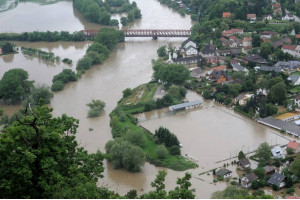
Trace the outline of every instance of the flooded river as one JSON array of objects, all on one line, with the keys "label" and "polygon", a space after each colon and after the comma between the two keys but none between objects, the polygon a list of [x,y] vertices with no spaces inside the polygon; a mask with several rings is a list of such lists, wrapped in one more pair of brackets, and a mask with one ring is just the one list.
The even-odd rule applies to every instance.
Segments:
[{"label": "flooded river", "polygon": [[[91,69],[77,82],[68,84],[64,90],[55,94],[51,102],[55,117],[65,113],[80,120],[77,138],[80,144],[91,152],[99,150],[104,151],[105,143],[112,138],[109,123],[109,114],[122,96],[122,91],[127,88],[132,88],[151,80],[152,71],[151,60],[157,58],[156,51],[158,47],[172,43],[176,46],[180,45],[184,38],[171,39],[163,38],[154,41],[150,38],[130,38],[111,53],[110,58],[102,65],[95,66]],[[285,144],[287,140],[272,133],[267,129],[246,119],[233,116],[233,112],[210,102],[206,102],[203,108],[188,112],[184,112],[177,115],[157,119],[157,115],[164,115],[166,110],[151,112],[139,117],[146,119],[151,119],[140,124],[153,131],[160,126],[165,126],[175,133],[183,145],[182,152],[198,159],[199,168],[189,171],[193,173],[192,184],[196,191],[197,198],[209,198],[212,192],[226,188],[226,183],[214,184],[212,176],[204,175],[199,177],[199,173],[204,172],[213,168],[222,166],[223,162],[219,163],[215,162],[234,156],[241,148],[246,152],[251,150],[262,142],[266,141],[273,144]],[[0,13],[0,32],[18,32],[39,30],[74,31],[85,29],[98,29],[99,25],[88,23],[77,11],[73,9],[71,1],[60,1],[55,3],[46,5],[32,2],[20,2],[16,8]],[[8,70],[12,68],[23,68],[29,72],[30,79],[35,80],[36,84],[45,84],[50,86],[53,76],[66,68],[75,69],[75,64],[84,54],[91,42],[60,42],[48,43],[44,42],[30,43],[17,42],[16,46],[21,46],[39,48],[45,51],[50,51],[62,58],[66,57],[73,60],[74,65],[67,65],[63,63],[52,63],[19,54],[9,55],[0,57],[0,77]],[[162,6],[155,0],[135,0],[142,11],[143,18],[128,27],[130,28],[145,29],[149,28],[166,29],[189,29],[192,25],[189,16],[183,17],[166,7]],[[151,189],[150,185],[161,168],[146,163],[140,173],[129,173],[123,170],[114,170],[110,164],[105,162],[104,178],[100,181],[98,185],[106,185],[111,189],[123,194],[132,189],[136,189],[140,194]],[[106,102],[105,112],[98,118],[92,119],[87,118],[88,107],[85,105],[93,99],[100,99]],[[185,172],[177,172],[166,169],[168,173],[166,184],[167,189],[174,188],[177,177],[183,176]],[[18,106],[4,106],[5,112],[10,114],[16,111]],[[202,98],[198,95],[190,91],[187,96],[190,100]],[[119,19],[118,15],[113,18]],[[90,127],[94,131],[89,131]]]}]

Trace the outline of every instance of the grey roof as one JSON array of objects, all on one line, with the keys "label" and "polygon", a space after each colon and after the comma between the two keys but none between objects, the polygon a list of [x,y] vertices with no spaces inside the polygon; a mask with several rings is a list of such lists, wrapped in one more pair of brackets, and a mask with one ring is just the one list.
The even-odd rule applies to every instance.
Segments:
[{"label": "grey roof", "polygon": [[259,55],[257,54],[251,54],[244,56],[244,59],[251,62],[259,63],[263,64],[267,63],[267,61]]},{"label": "grey roof", "polygon": [[190,76],[196,78],[200,78],[203,73],[205,76],[205,73],[202,68],[198,67],[194,69],[190,72]]},{"label": "grey roof", "polygon": [[231,77],[229,76],[227,76],[226,71],[222,71],[214,70],[211,74],[212,78],[210,79],[214,80],[218,80],[221,75],[225,76],[228,81]]},{"label": "grey roof", "polygon": [[270,44],[274,47],[278,47],[284,45],[283,41],[282,40],[278,40],[278,41],[273,42]]},{"label": "grey roof", "polygon": [[280,184],[285,178],[286,177],[282,174],[276,173],[274,173],[268,181],[269,184],[274,185],[280,186]]},{"label": "grey roof", "polygon": [[234,70],[241,71],[245,70],[245,67],[244,67],[237,63],[238,64],[233,64],[232,66]]},{"label": "grey roof", "polygon": [[268,117],[266,118],[259,118],[257,121],[260,123],[271,126],[272,127],[276,128],[280,130],[283,129],[288,132],[295,135],[300,136],[300,128],[296,125],[292,123],[287,122],[277,119],[276,119],[272,117]]},{"label": "grey roof", "polygon": [[251,173],[245,176],[249,181],[250,182],[252,182],[258,178],[254,173]]},{"label": "grey roof", "polygon": [[217,177],[218,176],[223,176],[227,174],[231,173],[233,172],[225,168],[223,168],[219,170],[216,172]]},{"label": "grey roof", "polygon": [[243,99],[245,96],[244,94],[241,94],[237,96],[236,99],[237,101],[238,99],[238,101]]},{"label": "grey roof", "polygon": [[299,79],[300,77],[300,75],[292,74],[288,77],[288,80],[291,80],[294,85]]},{"label": "grey roof", "polygon": [[296,68],[300,66],[300,62],[298,61],[290,61],[286,62],[280,61],[278,62],[273,66],[278,67],[279,67],[287,69],[295,70]]},{"label": "grey roof", "polygon": [[269,173],[270,172],[275,170],[275,167],[268,165],[264,167],[265,172]]},{"label": "grey roof", "polygon": [[241,160],[240,159],[239,164],[243,167],[247,165],[251,165],[250,161],[248,161],[250,160],[245,158]]},{"label": "grey roof", "polygon": [[186,107],[195,105],[200,104],[204,103],[203,102],[202,100],[195,100],[197,101],[193,101],[185,103],[174,105],[169,107],[174,110],[181,109]]},{"label": "grey roof", "polygon": [[215,53],[216,47],[214,45],[208,44],[208,46],[207,44],[202,52],[202,54],[210,54]]},{"label": "grey roof", "polygon": [[183,46],[184,46],[189,42],[191,41],[195,43],[196,45],[196,43],[189,38],[183,42],[182,45]]},{"label": "grey roof", "polygon": [[202,56],[193,56],[191,57],[184,57],[176,59],[173,59],[173,62],[177,62],[188,61],[201,60]]},{"label": "grey roof", "polygon": [[281,68],[279,67],[265,66],[260,66],[261,67],[258,66],[256,67],[259,67],[259,70],[267,72],[275,71],[276,72],[280,72],[281,70]]}]

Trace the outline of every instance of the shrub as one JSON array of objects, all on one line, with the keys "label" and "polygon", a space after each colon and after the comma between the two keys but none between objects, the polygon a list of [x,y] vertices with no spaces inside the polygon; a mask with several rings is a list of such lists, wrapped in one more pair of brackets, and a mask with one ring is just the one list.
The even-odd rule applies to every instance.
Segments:
[{"label": "shrub", "polygon": [[72,60],[68,58],[65,58],[61,61],[68,64],[72,64]]},{"label": "shrub", "polygon": [[53,83],[51,87],[51,90],[55,92],[63,90],[65,85],[64,84],[62,81],[57,81]]},{"label": "shrub", "polygon": [[272,188],[274,191],[278,191],[280,189],[279,186],[278,186],[274,184],[273,183]]},{"label": "shrub", "polygon": [[294,150],[290,148],[287,148],[287,154],[289,155],[293,155],[294,154]]},{"label": "shrub", "polygon": [[88,116],[89,118],[98,117],[102,111],[105,106],[105,102],[104,102],[100,100],[92,100],[92,102],[86,105],[91,108],[90,109],[88,112]]},{"label": "shrub", "polygon": [[84,57],[82,58],[78,61],[76,69],[77,71],[82,70],[86,70],[91,68],[93,61],[93,59],[89,57]]},{"label": "shrub", "polygon": [[237,185],[237,182],[235,181],[231,181],[230,184],[233,185]]},{"label": "shrub", "polygon": [[156,154],[159,159],[163,159],[167,157],[168,153],[168,152],[167,148],[163,145],[159,145],[159,147],[158,145],[155,151],[156,151]]},{"label": "shrub", "polygon": [[123,90],[122,94],[123,92],[123,98],[125,98],[131,95],[132,94],[132,90],[129,88],[125,88],[127,89]]},{"label": "shrub", "polygon": [[145,141],[146,142],[142,132],[132,132],[128,133],[125,137],[125,141],[126,140],[137,146],[142,147],[145,145]]},{"label": "shrub", "polygon": [[175,145],[173,147],[172,145],[169,149],[169,153],[172,155],[181,155],[181,151],[179,146]]},{"label": "shrub", "polygon": [[293,188],[288,188],[286,191],[286,193],[292,195],[295,191],[295,189]]}]

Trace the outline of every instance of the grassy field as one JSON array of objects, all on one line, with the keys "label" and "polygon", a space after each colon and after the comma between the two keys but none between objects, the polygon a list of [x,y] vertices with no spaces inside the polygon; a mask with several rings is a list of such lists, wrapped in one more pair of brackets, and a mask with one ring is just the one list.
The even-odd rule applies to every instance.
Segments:
[{"label": "grassy field", "polygon": [[300,91],[300,86],[298,86],[296,87],[292,88],[294,89],[288,90],[292,93],[299,93]]}]

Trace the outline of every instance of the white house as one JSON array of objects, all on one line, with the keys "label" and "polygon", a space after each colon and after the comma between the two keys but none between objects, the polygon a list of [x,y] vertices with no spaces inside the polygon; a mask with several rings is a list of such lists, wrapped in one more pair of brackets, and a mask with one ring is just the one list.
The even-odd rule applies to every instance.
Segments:
[{"label": "white house", "polygon": [[279,159],[284,158],[283,150],[280,146],[276,146],[271,149],[271,150],[273,157],[274,158],[275,158]]},{"label": "white house", "polygon": [[240,71],[245,72],[246,75],[248,75],[249,71],[248,69],[244,67],[239,64],[233,64],[232,67],[233,67],[233,71]]},{"label": "white house", "polygon": [[289,13],[286,14],[286,15],[282,17],[282,20],[294,20],[294,18],[293,14]]},{"label": "white house", "polygon": [[282,48],[281,48],[284,53],[288,53],[295,57],[299,57],[300,55],[298,51],[296,50],[297,46],[291,45],[283,45]]},{"label": "white house", "polygon": [[271,14],[266,14],[268,15],[263,15],[263,19],[266,20],[272,20],[273,18]]},{"label": "white house", "polygon": [[300,95],[299,95],[295,97],[294,102],[296,106],[300,107]]},{"label": "white house", "polygon": [[197,47],[196,49],[194,46],[190,46],[186,48],[185,47],[185,52],[187,56],[195,55],[199,54],[198,53]]}]

